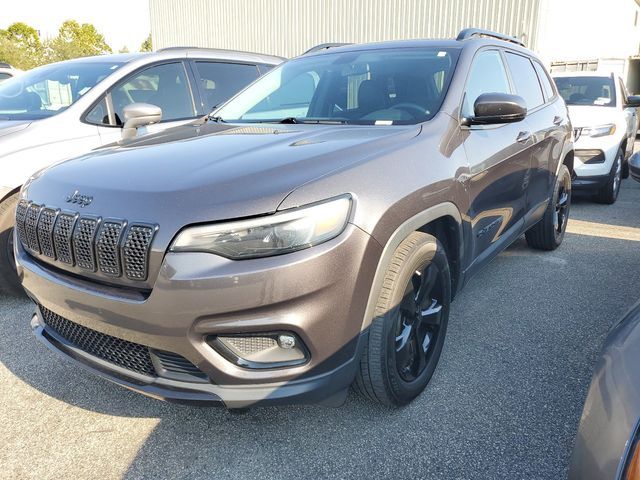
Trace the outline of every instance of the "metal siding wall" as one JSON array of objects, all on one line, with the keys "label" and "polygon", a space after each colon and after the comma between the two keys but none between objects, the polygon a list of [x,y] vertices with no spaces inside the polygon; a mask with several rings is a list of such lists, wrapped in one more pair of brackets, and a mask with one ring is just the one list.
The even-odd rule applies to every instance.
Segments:
[{"label": "metal siding wall", "polygon": [[535,49],[539,6],[540,0],[179,0],[150,0],[150,7],[153,43],[155,48],[174,46],[198,46],[244,50],[292,57],[319,43],[330,42],[366,42],[397,39],[455,37],[462,28],[471,26],[491,29],[524,38],[531,48]]}]

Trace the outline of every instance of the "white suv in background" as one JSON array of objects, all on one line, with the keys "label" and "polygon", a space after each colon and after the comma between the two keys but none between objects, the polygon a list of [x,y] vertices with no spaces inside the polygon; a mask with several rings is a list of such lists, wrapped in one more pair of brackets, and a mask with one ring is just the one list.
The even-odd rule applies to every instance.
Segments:
[{"label": "white suv in background", "polygon": [[612,204],[616,201],[622,178],[627,178],[629,174],[628,161],[633,152],[635,138],[638,127],[637,107],[640,107],[640,96],[629,96],[622,80],[616,74],[596,72],[567,72],[553,74],[560,95],[564,98],[574,130],[575,144],[575,160],[574,164],[575,176],[572,183],[573,188],[593,192],[596,200],[602,203]]}]

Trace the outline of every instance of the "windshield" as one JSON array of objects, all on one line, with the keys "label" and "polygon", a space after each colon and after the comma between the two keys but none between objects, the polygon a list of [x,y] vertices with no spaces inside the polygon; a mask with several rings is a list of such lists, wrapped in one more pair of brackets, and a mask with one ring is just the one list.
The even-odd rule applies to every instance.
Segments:
[{"label": "windshield", "polygon": [[564,99],[567,105],[577,105],[606,106],[610,107],[615,106],[615,89],[612,77],[586,76],[577,76],[575,77],[557,77],[554,79],[560,94]]},{"label": "windshield", "polygon": [[52,116],[63,111],[85,94],[95,85],[123,64],[115,62],[64,62],[37,68],[5,81],[0,84],[0,120],[36,120]]},{"label": "windshield", "polygon": [[299,58],[288,62],[268,73],[215,112],[216,119],[227,122],[258,123],[324,123],[365,124],[369,125],[414,124],[429,120],[436,114],[442,103],[458,57],[459,49],[433,48],[411,48],[340,52]]}]

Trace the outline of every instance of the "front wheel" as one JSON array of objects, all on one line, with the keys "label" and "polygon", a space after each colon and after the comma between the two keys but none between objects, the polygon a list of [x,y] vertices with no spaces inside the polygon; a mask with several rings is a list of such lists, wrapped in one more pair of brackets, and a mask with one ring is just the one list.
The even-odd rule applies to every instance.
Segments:
[{"label": "front wheel", "polygon": [[18,194],[14,194],[3,201],[0,205],[0,291],[14,295],[23,295],[24,293],[18,279],[13,251],[13,231],[15,223],[15,211],[18,198]]},{"label": "front wheel", "polygon": [[549,203],[542,219],[535,225],[528,230],[525,235],[528,245],[532,248],[543,250],[554,250],[559,247],[563,239],[568,221],[571,202],[571,176],[567,167],[562,165],[557,177],[552,197]]},{"label": "front wheel", "polygon": [[370,327],[367,340],[354,386],[360,394],[374,401],[387,405],[398,406],[408,403],[423,391],[432,377],[442,351],[447,327],[451,294],[451,284],[449,267],[445,250],[435,237],[421,232],[413,232],[398,246],[387,270],[375,310],[375,317]]},{"label": "front wheel", "polygon": [[621,147],[618,151],[612,166],[607,183],[601,188],[595,197],[595,200],[599,203],[608,204],[612,204],[616,202],[619,192],[621,184],[623,169],[624,153]]}]

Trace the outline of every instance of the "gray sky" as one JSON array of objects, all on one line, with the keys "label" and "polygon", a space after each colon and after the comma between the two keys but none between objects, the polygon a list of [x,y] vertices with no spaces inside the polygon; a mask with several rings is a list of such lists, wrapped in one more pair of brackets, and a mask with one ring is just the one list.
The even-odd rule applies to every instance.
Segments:
[{"label": "gray sky", "polygon": [[115,53],[124,46],[135,52],[150,33],[149,5],[147,0],[3,0],[0,10],[0,28],[5,28],[15,22],[21,21],[40,31],[43,38],[55,37],[59,27],[66,20],[75,20],[81,23],[92,23],[104,37]]}]

